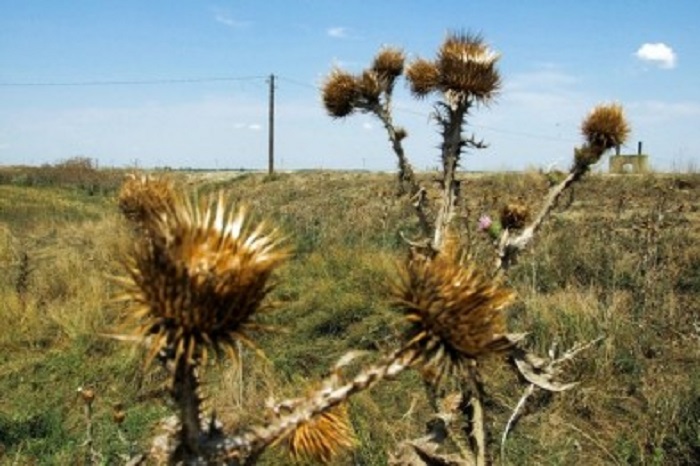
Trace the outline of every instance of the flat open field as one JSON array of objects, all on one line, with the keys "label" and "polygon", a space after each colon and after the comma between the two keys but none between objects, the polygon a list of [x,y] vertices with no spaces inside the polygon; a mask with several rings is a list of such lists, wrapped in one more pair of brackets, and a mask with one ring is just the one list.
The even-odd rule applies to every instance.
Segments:
[{"label": "flat open field", "polygon": [[[489,441],[498,464],[646,464],[667,465],[700,464],[700,174],[613,176],[592,174],[564,196],[531,246],[509,272],[507,284],[517,292],[517,300],[507,311],[510,332],[528,332],[526,346],[543,357],[554,345],[561,351],[603,336],[602,340],[563,366],[562,379],[580,384],[560,394],[536,392],[501,452],[499,436],[525,388],[506,361],[494,357],[483,363]],[[164,372],[155,364],[143,371],[143,350],[105,335],[124,332],[120,325],[127,308],[114,300],[121,290],[113,277],[124,274],[122,259],[131,239],[116,203],[121,173],[61,183],[4,172],[0,182],[0,464],[120,464],[136,452],[146,450],[160,420],[171,414]],[[400,233],[412,239],[418,231],[410,201],[396,195],[396,182],[392,174],[311,171],[268,176],[261,174],[169,175],[200,195],[224,191],[234,203],[247,205],[253,217],[281,230],[294,254],[275,276],[274,308],[263,320],[282,331],[262,334],[254,340],[266,358],[244,349],[241,373],[226,360],[205,370],[207,406],[215,409],[227,429],[266,420],[265,400],[305,395],[347,350],[367,350],[359,365],[395,347],[405,323],[392,307],[388,288],[407,249]],[[340,457],[335,464],[383,465],[399,441],[422,436],[431,411],[419,374],[409,371],[351,399],[348,412],[358,441],[356,448]],[[488,237],[475,228],[482,213],[497,216],[503,204],[516,201],[536,211],[549,187],[548,175],[534,173],[463,175],[462,200],[456,221],[469,259],[486,271],[493,266],[493,247]],[[77,393],[80,386],[97,393],[89,423]],[[260,460],[261,465],[289,464],[282,449],[271,449]],[[112,420],[115,411],[127,414],[121,427]],[[424,184],[432,189],[432,174],[420,174]]]}]

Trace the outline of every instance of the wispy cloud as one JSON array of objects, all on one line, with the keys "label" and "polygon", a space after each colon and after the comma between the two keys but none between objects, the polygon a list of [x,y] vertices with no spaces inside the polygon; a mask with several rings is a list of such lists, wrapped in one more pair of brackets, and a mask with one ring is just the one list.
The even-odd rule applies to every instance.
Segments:
[{"label": "wispy cloud", "polygon": [[253,131],[258,131],[262,129],[262,125],[261,125],[257,123],[246,123],[238,122],[233,125],[234,129],[242,130],[245,129]]},{"label": "wispy cloud", "polygon": [[627,107],[639,118],[651,122],[667,122],[670,120],[687,120],[691,118],[696,118],[700,116],[700,103],[690,101],[680,102],[673,102],[652,100],[632,102]]},{"label": "wispy cloud", "polygon": [[327,35],[333,38],[341,39],[349,37],[348,36],[349,32],[348,28],[344,27],[332,27],[327,29]]},{"label": "wispy cloud", "polygon": [[642,44],[635,54],[637,58],[643,61],[651,63],[665,69],[671,69],[675,67],[677,59],[677,56],[671,47],[663,43],[659,42],[660,43],[646,43]]},{"label": "wispy cloud", "polygon": [[246,27],[252,24],[248,21],[237,20],[225,12],[221,11],[214,11],[214,17],[215,21],[225,25],[231,28],[238,29]]},{"label": "wispy cloud", "polygon": [[538,64],[535,70],[531,71],[516,73],[505,79],[505,91],[510,92],[519,91],[523,90],[528,91],[535,89],[545,89],[550,90],[554,88],[559,89],[569,88],[578,83],[580,79],[572,74],[567,73],[558,66],[550,63]]}]

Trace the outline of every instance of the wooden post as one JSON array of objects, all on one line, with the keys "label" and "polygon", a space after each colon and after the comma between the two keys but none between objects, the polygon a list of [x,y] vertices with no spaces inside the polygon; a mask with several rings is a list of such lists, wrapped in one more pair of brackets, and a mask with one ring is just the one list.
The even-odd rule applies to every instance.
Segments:
[{"label": "wooden post", "polygon": [[269,132],[268,147],[268,172],[270,176],[274,173],[274,99],[275,83],[274,85],[275,77],[272,73],[269,78],[269,123],[268,128]]}]

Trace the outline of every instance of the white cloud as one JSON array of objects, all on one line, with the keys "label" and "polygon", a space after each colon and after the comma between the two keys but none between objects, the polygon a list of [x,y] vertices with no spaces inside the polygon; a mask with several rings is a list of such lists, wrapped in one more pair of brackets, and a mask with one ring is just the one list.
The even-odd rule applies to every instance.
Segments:
[{"label": "white cloud", "polygon": [[369,122],[365,122],[362,124],[362,128],[365,130],[371,130],[373,129],[373,125]]},{"label": "white cloud", "polygon": [[248,129],[255,131],[258,131],[262,129],[262,127],[260,124],[254,123],[248,125]]},{"label": "white cloud", "polygon": [[652,63],[666,69],[675,68],[677,56],[671,47],[663,43],[644,43],[637,51],[635,54],[638,59]]},{"label": "white cloud", "polygon": [[326,32],[327,32],[328,36],[335,38],[347,38],[348,36],[348,29],[345,27],[330,27],[332,28],[328,28]]}]

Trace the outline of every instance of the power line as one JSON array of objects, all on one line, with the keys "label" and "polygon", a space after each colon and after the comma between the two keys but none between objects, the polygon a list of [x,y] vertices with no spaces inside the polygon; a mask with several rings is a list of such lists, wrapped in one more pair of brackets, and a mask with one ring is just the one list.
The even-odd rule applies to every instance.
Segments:
[{"label": "power line", "polygon": [[136,80],[74,81],[61,82],[57,81],[39,82],[0,82],[0,87],[74,87],[97,86],[120,86],[143,85],[180,84],[216,82],[248,81],[257,80],[263,80],[268,77],[260,75],[261,76],[242,76],[234,77],[230,76],[218,77],[186,78],[164,79]]},{"label": "power line", "polygon": [[316,91],[320,91],[321,89],[320,87],[315,85],[300,81],[290,78],[278,75],[275,76],[278,80],[293,84],[298,86],[312,89]]},{"label": "power line", "polygon": [[[473,128],[482,129],[503,134],[536,139],[555,141],[559,142],[576,143],[570,139],[552,136],[521,131],[508,130],[496,128],[490,126],[475,124],[470,124]],[[424,117],[426,117],[426,114],[422,112],[396,106],[395,110],[404,113]]]},{"label": "power line", "polygon": [[[269,79],[269,76],[261,75],[253,75],[249,76],[225,76],[213,77],[156,79],[142,80],[68,81],[64,82],[58,81],[34,82],[0,82],[0,87],[83,87],[161,85],[186,84],[194,84],[212,82],[264,81]],[[472,125],[473,127],[487,130],[498,133],[535,139],[574,143],[564,138],[526,132],[500,129],[482,125]],[[277,80],[317,91],[322,90],[319,86],[284,76],[274,75]],[[398,106],[394,106],[395,110],[404,113],[425,117],[425,113]]]}]

